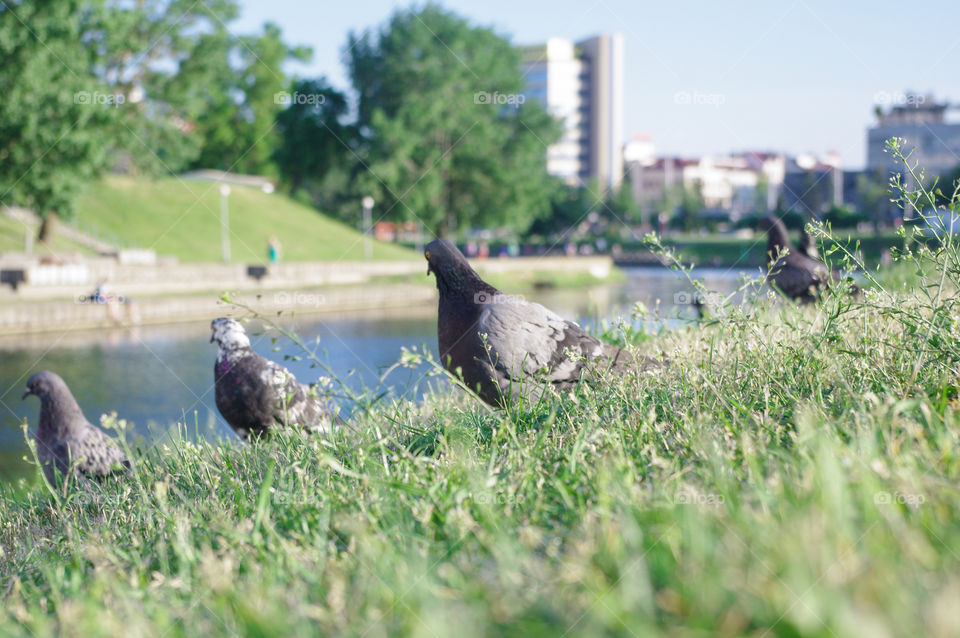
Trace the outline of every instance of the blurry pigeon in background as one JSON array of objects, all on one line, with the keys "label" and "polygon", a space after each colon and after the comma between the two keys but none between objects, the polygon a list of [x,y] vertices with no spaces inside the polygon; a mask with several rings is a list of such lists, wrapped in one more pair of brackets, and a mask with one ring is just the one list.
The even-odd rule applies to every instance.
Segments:
[{"label": "blurry pigeon in background", "polygon": [[[794,249],[789,240],[786,228],[782,221],[774,216],[768,215],[759,221],[758,228],[768,233],[767,266],[767,281],[789,298],[805,303],[818,299],[823,289],[841,280],[839,273],[832,271],[822,262]],[[852,286],[851,294],[856,294],[860,291],[856,286]]]},{"label": "blurry pigeon in background", "polygon": [[87,421],[68,387],[61,377],[51,371],[40,371],[30,377],[23,398],[32,395],[37,396],[41,402],[38,431],[36,436],[37,454],[46,478],[53,487],[57,485],[57,472],[65,477],[70,470],[88,478],[101,478],[115,472],[124,471],[131,466],[126,455],[110,437]]},{"label": "blurry pigeon in background", "polygon": [[800,252],[811,258],[811,259],[820,260],[820,256],[815,242],[805,228],[802,228],[800,232],[800,237],[799,246]]},{"label": "blurry pigeon in background", "polygon": [[[511,395],[521,396],[528,401],[536,401],[548,385],[560,389],[569,389],[598,369],[623,371],[639,365],[634,356],[621,348],[603,343],[572,322],[564,319],[541,305],[505,295],[482,280],[455,246],[447,240],[439,239],[431,242],[425,250],[429,273],[435,274],[439,291],[438,336],[440,357],[446,369],[456,375],[459,368],[466,385],[491,406],[502,407],[509,403]],[[645,358],[640,365],[646,369],[657,363]]]},{"label": "blurry pigeon in background", "polygon": [[211,323],[212,336],[210,341],[218,344],[217,360],[214,368],[216,405],[228,424],[245,440],[251,435],[261,436],[278,426],[296,426],[311,431],[329,432],[334,416],[330,406],[314,394],[311,388],[298,382],[293,374],[284,367],[254,352],[244,328],[239,322],[229,318],[216,318]]}]

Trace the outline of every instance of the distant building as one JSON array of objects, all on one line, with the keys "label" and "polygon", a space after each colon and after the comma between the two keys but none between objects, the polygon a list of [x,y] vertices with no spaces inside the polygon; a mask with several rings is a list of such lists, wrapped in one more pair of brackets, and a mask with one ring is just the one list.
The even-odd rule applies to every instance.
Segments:
[{"label": "distant building", "polygon": [[678,204],[679,192],[683,185],[684,168],[697,164],[700,160],[675,157],[653,157],[648,161],[642,162],[634,160],[626,162],[626,170],[634,200],[639,204],[641,215],[641,225],[650,227],[653,220],[671,200],[674,207]]},{"label": "distant building", "polygon": [[584,184],[593,178],[606,188],[619,189],[623,174],[623,157],[620,149],[623,136],[623,39],[621,34],[606,34],[576,42],[560,38],[551,38],[544,45],[521,47],[522,60],[521,69],[526,83],[525,96],[538,102],[562,122],[564,129],[562,138],[547,149],[547,171],[570,184]]},{"label": "distant building", "polygon": [[755,152],[746,152],[717,157],[705,156],[696,164],[685,168],[683,177],[685,188],[698,188],[706,208],[727,211],[731,220],[735,221],[744,215],[771,210],[776,206],[777,198],[782,188],[785,172],[786,158],[782,154]]},{"label": "distant building", "polygon": [[903,104],[897,104],[885,110],[877,106],[877,124],[868,129],[867,172],[877,174],[904,173],[903,165],[895,165],[890,154],[885,152],[887,140],[894,137],[904,138],[904,150],[905,155],[913,151],[910,161],[923,168],[928,176],[938,176],[953,170],[960,162],[960,123],[947,121],[947,113],[952,107],[947,103],[937,103],[932,96],[911,95],[904,95]]},{"label": "distant building", "polygon": [[768,152],[744,152],[721,156],[706,156],[699,158],[657,157],[652,143],[647,136],[637,136],[624,147],[624,158],[634,198],[644,213],[657,212],[665,205],[676,205],[682,189],[697,192],[705,208],[717,216],[724,215],[733,221],[745,215],[775,209],[782,190],[787,159],[783,154]]},{"label": "distant building", "polygon": [[785,209],[795,211],[807,217],[818,217],[831,208],[845,204],[844,188],[848,184],[845,173],[842,168],[840,157],[833,152],[821,157],[804,154],[787,158],[780,202]]}]

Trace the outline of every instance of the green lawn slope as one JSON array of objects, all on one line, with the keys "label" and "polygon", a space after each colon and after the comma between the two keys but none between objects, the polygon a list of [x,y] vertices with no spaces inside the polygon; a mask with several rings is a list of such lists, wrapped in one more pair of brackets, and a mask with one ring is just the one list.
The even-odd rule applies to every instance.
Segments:
[{"label": "green lawn slope", "polygon": [[[220,197],[217,183],[188,181],[173,177],[154,180],[121,176],[111,176],[90,186],[80,200],[75,223],[83,231],[125,247],[150,248],[159,254],[174,255],[183,261],[219,261],[221,257]],[[251,187],[232,186],[229,198],[229,214],[232,262],[265,262],[268,238],[273,234],[280,239],[285,261],[328,260],[364,260],[363,238],[359,232],[279,193],[268,194]],[[373,258],[377,260],[403,260],[419,258],[414,252],[397,246],[373,241]]]},{"label": "green lawn slope", "polygon": [[[21,222],[0,214],[0,254],[10,252],[23,252],[25,247],[25,227]],[[91,250],[62,236],[55,236],[51,246],[46,246],[35,241],[33,247],[34,253],[41,255],[92,254]],[[35,235],[36,229],[30,231]]]}]

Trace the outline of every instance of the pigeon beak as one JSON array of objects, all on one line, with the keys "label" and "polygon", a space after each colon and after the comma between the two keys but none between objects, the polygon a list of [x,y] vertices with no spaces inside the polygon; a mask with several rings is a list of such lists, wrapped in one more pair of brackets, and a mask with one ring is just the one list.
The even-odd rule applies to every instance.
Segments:
[{"label": "pigeon beak", "polygon": [[21,400],[24,400],[29,396],[33,394],[32,390],[28,388],[24,394],[22,395]]}]

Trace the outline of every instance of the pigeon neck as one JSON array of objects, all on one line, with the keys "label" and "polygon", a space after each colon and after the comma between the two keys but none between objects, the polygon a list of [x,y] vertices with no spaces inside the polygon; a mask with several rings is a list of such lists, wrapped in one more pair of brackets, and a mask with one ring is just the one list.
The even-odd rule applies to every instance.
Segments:
[{"label": "pigeon neck", "polygon": [[801,252],[814,259],[818,258],[818,252],[815,244],[809,234],[801,230],[800,243],[799,243]]},{"label": "pigeon neck", "polygon": [[438,289],[440,293],[441,300],[456,300],[460,302],[475,303],[478,294],[495,295],[498,291],[482,280],[476,272],[468,268],[452,270],[437,278]]},{"label": "pigeon neck", "polygon": [[768,252],[773,255],[784,250],[789,250],[792,248],[784,227],[778,224],[769,228],[768,233]]},{"label": "pigeon neck", "polygon": [[42,399],[39,420],[39,436],[52,435],[59,435],[77,433],[86,422],[81,409],[72,395],[69,391],[57,391],[54,396],[47,396]]},{"label": "pigeon neck", "polygon": [[241,345],[233,343],[235,344],[225,344],[219,346],[217,360],[218,362],[229,361],[244,355],[251,351],[250,346]]}]

